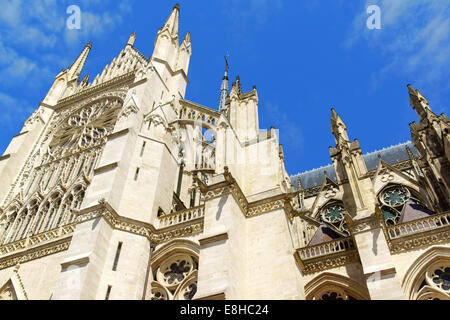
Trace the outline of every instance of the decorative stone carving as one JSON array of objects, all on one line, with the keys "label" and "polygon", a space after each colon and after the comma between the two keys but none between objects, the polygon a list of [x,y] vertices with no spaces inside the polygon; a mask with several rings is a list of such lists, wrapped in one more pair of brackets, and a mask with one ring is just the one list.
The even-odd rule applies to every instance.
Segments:
[{"label": "decorative stone carving", "polygon": [[176,254],[170,255],[163,261],[157,265],[151,266],[157,270],[154,272],[155,281],[152,282],[151,293],[151,300],[191,300],[197,291],[197,282],[198,274],[197,270],[198,266],[198,258],[185,253],[174,253]]}]

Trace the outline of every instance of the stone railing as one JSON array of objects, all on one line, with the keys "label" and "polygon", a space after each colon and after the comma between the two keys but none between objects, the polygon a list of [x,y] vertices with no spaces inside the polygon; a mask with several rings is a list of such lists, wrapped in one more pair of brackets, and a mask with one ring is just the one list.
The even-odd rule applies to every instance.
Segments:
[{"label": "stone railing", "polygon": [[450,212],[445,212],[445,213],[434,215],[416,220],[387,227],[387,231],[391,240],[399,238],[437,229],[448,227],[450,226]]},{"label": "stone railing", "polygon": [[158,228],[164,228],[191,221],[200,218],[204,216],[204,212],[205,210],[204,206],[199,206],[172,213],[165,215],[158,218]]},{"label": "stone railing", "polygon": [[302,260],[305,260],[319,257],[335,253],[347,251],[355,248],[352,238],[348,237],[349,238],[343,238],[338,240],[332,241],[327,242],[312,246],[306,247],[299,249],[299,255]]},{"label": "stone railing", "polygon": [[220,116],[220,113],[214,110],[208,108],[186,100],[180,100],[179,120],[198,121],[213,127],[215,126]]},{"label": "stone railing", "polygon": [[358,253],[352,237],[347,237],[312,246],[308,246],[303,248],[297,249],[294,256],[301,269],[304,274],[309,274],[334,268],[358,261]]},{"label": "stone railing", "polygon": [[66,235],[74,233],[75,228],[76,224],[70,224],[53,229],[33,236],[22,239],[17,241],[0,246],[0,256],[6,255],[20,250],[32,247],[39,244],[44,243],[48,241],[56,240]]}]

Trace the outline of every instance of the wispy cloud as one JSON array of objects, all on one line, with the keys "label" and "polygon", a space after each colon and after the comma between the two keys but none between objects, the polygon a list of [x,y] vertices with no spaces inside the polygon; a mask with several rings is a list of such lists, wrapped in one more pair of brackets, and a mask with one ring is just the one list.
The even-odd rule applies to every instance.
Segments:
[{"label": "wispy cloud", "polygon": [[[266,102],[263,108],[266,112],[266,117],[271,120],[274,127],[279,130],[279,135],[280,143],[291,148],[295,148],[297,152],[303,147],[304,141],[302,131],[298,124],[293,121],[291,116],[284,112],[282,110],[278,105],[270,102]],[[291,150],[292,153],[294,150]]]},{"label": "wispy cloud", "polygon": [[2,111],[0,115],[0,126],[4,128],[14,129],[14,125],[17,121],[19,119],[24,122],[32,113],[34,109],[33,107],[29,105],[26,101],[13,97],[6,93],[0,91],[0,106]]},{"label": "wispy cloud", "polygon": [[252,0],[248,1],[236,0],[223,1],[223,12],[229,19],[233,27],[237,29],[247,28],[251,27],[258,28],[265,24],[272,15],[280,11],[283,7],[283,0]]},{"label": "wispy cloud", "polygon": [[[374,76],[380,80],[389,73],[396,72],[416,78],[419,73],[421,81],[426,82],[440,81],[449,87],[448,78],[448,71],[450,67],[450,5],[449,1],[433,0],[426,1],[416,0],[367,0],[365,7],[361,7],[360,13],[354,18],[352,26],[344,46],[351,47],[362,41],[366,42],[368,46],[390,59],[388,64]],[[381,9],[382,30],[369,30],[366,26],[367,14],[364,8],[373,4],[379,5]]]}]

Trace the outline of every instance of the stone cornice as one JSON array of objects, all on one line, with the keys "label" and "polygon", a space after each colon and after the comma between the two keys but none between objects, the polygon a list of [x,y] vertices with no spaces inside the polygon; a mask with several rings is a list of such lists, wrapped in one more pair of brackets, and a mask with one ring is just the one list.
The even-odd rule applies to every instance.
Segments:
[{"label": "stone cornice", "polygon": [[226,240],[229,238],[227,232],[223,233],[209,236],[208,237],[199,239],[200,246],[204,246],[208,244],[209,244]]},{"label": "stone cornice", "polygon": [[124,83],[130,82],[130,83],[134,80],[135,76],[135,70],[124,75],[120,76],[98,85],[81,91],[58,101],[57,105],[48,107],[58,111],[69,103],[73,104],[73,103],[91,96],[91,95],[96,94],[104,90],[110,90],[114,86],[118,86]]},{"label": "stone cornice", "polygon": [[169,71],[172,77],[173,76],[181,73],[186,82],[189,82],[189,78],[188,77],[183,69],[179,69],[175,71],[173,70],[172,69],[168,62],[159,58],[155,57],[152,57],[150,61],[153,62],[153,61],[158,62],[165,65]]},{"label": "stone cornice", "polygon": [[40,258],[60,252],[64,251],[68,249],[72,238],[71,234],[70,236],[35,247],[26,249],[15,253],[11,255],[0,258],[0,270]]},{"label": "stone cornice", "polygon": [[103,218],[114,229],[131,233],[148,238],[152,242],[156,244],[160,244],[176,238],[194,235],[203,232],[203,216],[199,218],[195,219],[179,224],[160,229],[157,229],[151,224],[121,216],[103,199],[98,202],[99,204],[74,213],[77,215],[76,223],[80,223],[99,218]]},{"label": "stone cornice", "polygon": [[356,234],[369,231],[375,229],[382,228],[383,223],[379,216],[375,214],[368,217],[362,219],[356,220],[351,219],[347,214],[346,217],[346,221],[351,231],[351,234],[355,235]]},{"label": "stone cornice", "polygon": [[306,260],[301,259],[298,251],[294,252],[294,256],[297,262],[301,269],[303,274],[312,274],[339,267],[347,265],[353,263],[359,262],[359,257],[357,249],[352,249],[354,250],[345,251],[327,255],[312,259]]},{"label": "stone cornice", "polygon": [[297,193],[284,193],[249,203],[246,197],[240,188],[237,182],[230,173],[227,166],[224,173],[225,180],[212,185],[207,185],[195,176],[195,179],[199,185],[200,189],[203,194],[203,199],[206,201],[231,194],[240,208],[245,217],[249,218],[261,215],[265,213],[280,209],[283,209],[288,216],[291,222],[294,216],[294,210],[290,201]]}]

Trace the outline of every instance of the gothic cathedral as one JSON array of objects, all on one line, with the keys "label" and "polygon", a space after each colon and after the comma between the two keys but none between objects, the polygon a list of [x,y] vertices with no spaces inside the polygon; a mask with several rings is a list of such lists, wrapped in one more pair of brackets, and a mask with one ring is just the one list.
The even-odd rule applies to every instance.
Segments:
[{"label": "gothic cathedral", "polygon": [[335,147],[329,149],[332,165],[291,176],[285,171],[283,151],[274,128],[264,131],[259,129],[257,89],[243,93],[238,77],[229,90],[227,71],[223,79],[219,105],[210,108],[185,99],[191,48],[190,33],[180,42],[178,28],[179,8],[176,4],[162,28],[157,32],[153,55],[149,59],[134,46],[136,34],[132,34],[122,51],[91,82],[88,75],[80,80],[80,75],[93,44],[88,44],[70,67],[59,73],[44,100],[12,140],[0,161],[0,299],[140,300],[281,299],[315,300],[336,299],[450,299],[450,121],[445,114],[436,115],[421,92],[408,85],[411,106],[417,111],[419,121],[410,124],[412,142],[364,154],[358,140],[350,141],[345,123],[335,110],[331,110],[331,132],[335,138]]}]

